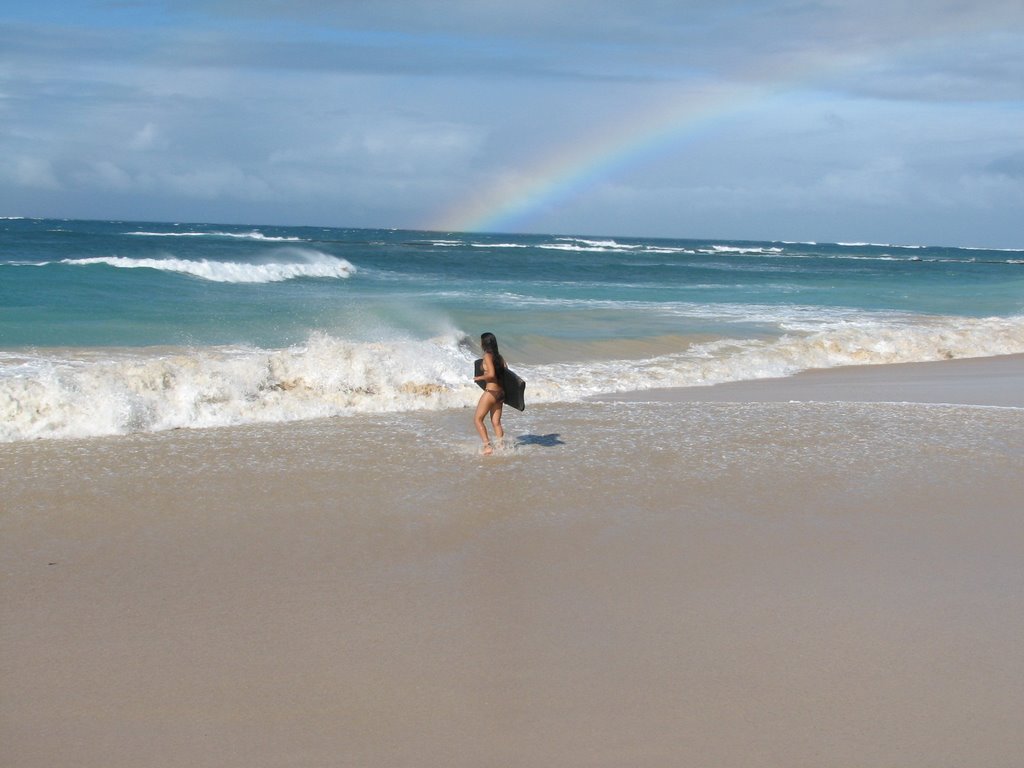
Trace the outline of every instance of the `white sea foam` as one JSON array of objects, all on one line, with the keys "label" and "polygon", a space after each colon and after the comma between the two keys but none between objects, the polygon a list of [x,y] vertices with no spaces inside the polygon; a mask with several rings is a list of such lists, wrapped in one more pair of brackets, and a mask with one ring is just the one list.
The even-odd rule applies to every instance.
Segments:
[{"label": "white sea foam", "polygon": [[977,251],[1009,252],[1007,253],[1024,253],[1024,249],[1018,248],[992,248],[972,247],[965,246],[956,249],[958,250]]},{"label": "white sea foam", "polygon": [[783,249],[776,247],[757,247],[749,246],[745,247],[737,246],[714,245],[707,249],[700,249],[700,253],[727,254],[743,254],[766,255],[771,255],[783,253]]},{"label": "white sea foam", "polygon": [[[45,438],[73,438],[181,428],[203,428],[262,422],[281,422],[350,414],[457,408],[474,405],[479,392],[470,375],[473,352],[459,333],[431,340],[357,343],[315,333],[305,345],[283,349],[208,349],[116,353],[100,351],[45,355],[30,351],[0,355],[0,442]],[[577,401],[588,396],[619,391],[688,386],[789,375],[802,370],[852,364],[878,364],[1024,353],[1024,317],[979,319],[943,318],[836,322],[809,332],[792,332],[775,339],[726,339],[696,344],[681,353],[640,360],[601,360],[538,366],[512,364],[527,383],[527,402],[532,404]]]},{"label": "white sea foam", "polygon": [[[905,262],[973,264],[971,263],[1007,264],[1021,263],[1017,259],[979,259],[974,256],[965,256],[961,258],[949,257],[927,257],[916,254],[902,255],[895,255],[888,253],[875,254],[825,253],[816,252],[810,253],[788,252],[778,248],[762,249],[735,249],[729,252],[721,246],[714,246],[715,250],[703,249],[698,253],[714,254],[728,252],[786,259],[853,261]],[[908,250],[919,250],[924,246],[884,246]],[[972,250],[970,249],[954,249],[958,250]]]},{"label": "white sea foam", "polygon": [[[910,314],[891,311],[867,312],[858,309],[839,307],[825,308],[813,305],[785,304],[750,304],[707,302],[662,302],[655,304],[638,300],[630,300],[567,298],[549,298],[506,292],[495,297],[503,305],[522,308],[528,307],[589,310],[616,311],[711,321],[717,323],[765,324],[775,326],[787,331],[808,331],[832,326],[836,323],[860,320],[872,323],[902,322],[904,318],[913,318]],[[800,286],[777,285],[774,290],[799,292]],[[696,290],[722,287],[717,285],[695,284],[687,287]]]},{"label": "white sea foam", "polygon": [[607,239],[597,240],[584,238],[564,237],[555,239],[564,242],[580,244],[586,246],[601,248],[620,249],[632,249],[644,247],[639,245],[622,244],[613,239]]},{"label": "white sea foam", "polygon": [[448,247],[467,246],[476,248],[499,249],[519,249],[538,248],[544,250],[554,250],[570,252],[595,253],[631,253],[654,254],[671,254],[675,253],[694,254],[699,252],[688,248],[660,245],[638,244],[626,244],[613,240],[594,240],[570,237],[557,237],[554,242],[535,244],[511,242],[466,242],[455,240],[430,240],[431,245]]},{"label": "white sea foam", "polygon": [[924,245],[906,245],[882,243],[860,242],[840,242],[834,244],[843,247],[870,247],[907,249],[914,250],[925,249],[929,247]]},{"label": "white sea foam", "polygon": [[81,356],[61,358],[24,354],[0,366],[0,441],[98,436],[188,427],[201,428],[260,422],[280,422],[354,413],[454,407],[464,404],[476,388],[467,372],[471,367],[470,353],[454,337],[427,342],[351,343],[317,333],[303,346],[277,350],[243,349],[180,350],[176,353],[110,353],[101,358]]},{"label": "white sea foam", "polygon": [[62,260],[61,263],[76,266],[103,265],[127,269],[146,268],[190,275],[214,282],[241,283],[263,283],[278,282],[296,278],[348,278],[356,271],[354,266],[347,260],[309,249],[285,248],[278,251],[272,256],[280,260],[253,262],[225,262],[206,260],[191,260],[176,258],[133,258],[112,256]]},{"label": "white sea foam", "polygon": [[547,243],[538,245],[537,247],[546,250],[554,250],[572,252],[591,252],[595,253],[612,252],[631,252],[631,249],[619,248],[612,248],[604,246],[588,245],[576,243]]},{"label": "white sea foam", "polygon": [[613,240],[586,240],[578,238],[558,238],[561,242],[541,244],[535,247],[547,250],[555,250],[571,252],[616,253],[660,254],[686,253],[693,254],[698,252],[685,248],[636,244],[623,244]]},{"label": "white sea foam", "polygon": [[948,359],[994,356],[1024,352],[1024,317],[979,319],[937,318],[915,322],[837,322],[809,333],[791,333],[774,340],[750,339],[726,339],[691,346],[686,352],[639,361],[592,361],[582,365],[553,365],[524,375],[531,383],[531,397],[540,400],[570,400],[589,395],[664,387],[684,387],[763,378],[785,377],[810,368],[934,361]]},{"label": "white sea foam", "polygon": [[258,230],[252,230],[248,232],[230,232],[222,231],[200,232],[189,231],[185,232],[166,232],[136,231],[124,233],[133,236],[160,237],[222,237],[271,242],[302,242],[303,238],[294,236],[286,237],[265,235]]}]

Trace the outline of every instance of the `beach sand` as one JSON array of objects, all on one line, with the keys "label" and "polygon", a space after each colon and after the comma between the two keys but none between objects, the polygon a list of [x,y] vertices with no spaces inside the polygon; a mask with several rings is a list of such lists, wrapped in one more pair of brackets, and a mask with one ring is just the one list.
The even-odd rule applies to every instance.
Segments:
[{"label": "beach sand", "polygon": [[505,416],[511,445],[492,458],[479,457],[468,406],[465,410],[0,446],[0,573],[0,764],[21,768],[417,766],[850,766],[1021,766],[1024,755],[1024,355],[1002,358],[813,372],[788,379],[629,395],[572,405],[539,406]]}]

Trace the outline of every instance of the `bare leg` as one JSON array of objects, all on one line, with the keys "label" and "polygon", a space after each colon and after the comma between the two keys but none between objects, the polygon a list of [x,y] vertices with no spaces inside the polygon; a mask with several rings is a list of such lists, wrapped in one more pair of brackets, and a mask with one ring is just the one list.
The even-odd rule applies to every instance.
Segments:
[{"label": "bare leg", "polygon": [[503,400],[502,402],[497,402],[490,412],[491,420],[495,435],[495,440],[501,440],[504,436],[504,431],[501,422],[503,404]]},{"label": "bare leg", "polygon": [[485,417],[492,411],[495,405],[495,399],[493,395],[485,391],[481,396],[478,402],[474,417],[474,423],[482,441],[484,446],[483,451],[484,455],[490,455],[493,451],[484,422]]}]

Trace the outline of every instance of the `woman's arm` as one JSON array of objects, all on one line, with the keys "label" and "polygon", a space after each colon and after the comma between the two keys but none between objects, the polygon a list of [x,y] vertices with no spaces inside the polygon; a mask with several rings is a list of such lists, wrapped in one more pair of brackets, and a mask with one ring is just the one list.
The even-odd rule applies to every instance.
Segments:
[{"label": "woman's arm", "polygon": [[485,353],[483,359],[482,367],[483,371],[482,375],[474,377],[474,381],[497,382],[497,377],[495,371],[493,356],[491,353]]}]

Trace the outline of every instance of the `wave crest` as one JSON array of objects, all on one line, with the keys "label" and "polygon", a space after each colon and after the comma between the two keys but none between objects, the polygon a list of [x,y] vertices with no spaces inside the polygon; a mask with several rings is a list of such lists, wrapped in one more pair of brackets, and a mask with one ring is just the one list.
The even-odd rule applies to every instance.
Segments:
[{"label": "wave crest", "polygon": [[299,278],[349,278],[357,269],[347,260],[310,249],[289,248],[278,251],[274,258],[284,259],[259,262],[226,262],[203,259],[195,260],[176,258],[135,258],[112,256],[75,259],[64,259],[59,263],[76,266],[103,265],[126,269],[145,268],[189,275],[214,282],[237,283],[265,283],[278,282]]},{"label": "wave crest", "polygon": [[[473,405],[480,392],[471,380],[473,350],[461,333],[426,341],[352,342],[317,332],[304,345],[276,350],[246,349],[183,349],[173,353],[96,351],[73,358],[50,358],[32,352],[0,360],[0,442],[45,438],[75,438],[183,428],[204,428],[263,422],[281,422],[352,414],[448,409]],[[530,404],[578,401],[591,395],[663,387],[682,387],[790,375],[802,370],[856,364],[883,364],[1024,353],[1024,317],[1006,318],[918,318],[914,321],[840,322],[812,332],[792,333],[776,339],[725,339],[695,344],[683,352],[640,360],[592,360],[551,365],[512,365],[528,381],[527,399]]]},{"label": "wave crest", "polygon": [[268,236],[255,229],[248,232],[232,232],[222,231],[200,232],[191,231],[175,232],[132,231],[124,234],[131,236],[158,237],[200,237],[231,238],[272,242],[302,242],[303,238],[295,236]]},{"label": "wave crest", "polygon": [[460,406],[476,388],[471,379],[471,359],[457,337],[426,342],[363,343],[343,341],[318,332],[305,345],[275,350],[224,348],[179,351],[167,354],[127,351],[60,359],[25,354],[0,367],[0,442],[42,438],[76,438],[184,428],[204,428],[268,422],[283,422],[364,412],[371,413]]}]

